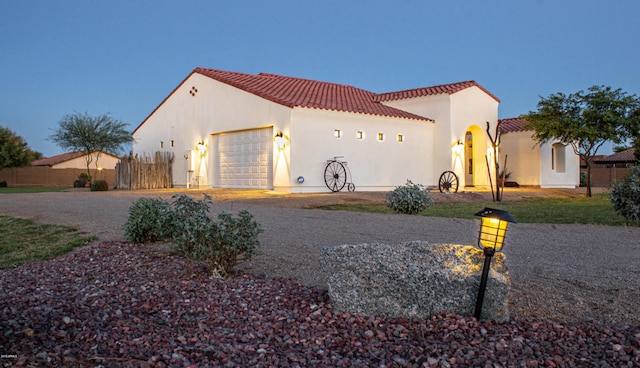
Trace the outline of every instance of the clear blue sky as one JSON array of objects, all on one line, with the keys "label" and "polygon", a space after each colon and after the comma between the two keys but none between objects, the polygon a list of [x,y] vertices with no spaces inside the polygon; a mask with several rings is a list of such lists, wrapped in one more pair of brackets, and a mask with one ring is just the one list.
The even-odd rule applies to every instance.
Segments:
[{"label": "clear blue sky", "polygon": [[346,84],[376,92],[395,91],[474,79],[501,99],[499,118],[514,117],[535,109],[540,97],[559,92],[572,93],[596,85],[609,85],[640,96],[640,1],[551,0],[503,1],[408,0],[248,1],[71,0],[33,1],[0,0],[0,126],[8,127],[26,140],[31,148],[48,156],[64,152],[47,139],[65,114],[77,112],[98,115],[106,113],[129,124],[132,131],[196,66],[249,73],[265,72]]}]

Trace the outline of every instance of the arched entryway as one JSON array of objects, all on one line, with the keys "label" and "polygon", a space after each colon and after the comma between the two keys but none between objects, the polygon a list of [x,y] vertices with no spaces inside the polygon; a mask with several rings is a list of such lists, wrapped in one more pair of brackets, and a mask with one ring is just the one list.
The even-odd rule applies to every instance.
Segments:
[{"label": "arched entryway", "polygon": [[472,125],[466,130],[464,138],[464,167],[465,187],[481,187],[488,186],[488,178],[486,162],[487,146],[487,140],[485,132],[479,127],[475,125]]}]

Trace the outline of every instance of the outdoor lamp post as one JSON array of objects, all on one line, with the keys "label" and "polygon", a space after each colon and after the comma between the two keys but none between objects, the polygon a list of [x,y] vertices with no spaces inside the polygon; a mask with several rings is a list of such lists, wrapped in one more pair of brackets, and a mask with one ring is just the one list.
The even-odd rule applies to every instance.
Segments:
[{"label": "outdoor lamp post", "polygon": [[516,223],[516,221],[507,211],[489,208],[485,208],[474,215],[481,217],[481,223],[478,238],[478,247],[484,251],[485,258],[474,315],[476,319],[480,319],[482,307],[491,260],[496,251],[501,251],[509,222]]}]

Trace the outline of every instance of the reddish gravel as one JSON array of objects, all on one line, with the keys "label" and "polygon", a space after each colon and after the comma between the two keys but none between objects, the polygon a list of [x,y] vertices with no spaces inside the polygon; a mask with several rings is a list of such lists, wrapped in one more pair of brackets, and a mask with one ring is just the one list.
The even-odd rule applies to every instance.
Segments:
[{"label": "reddish gravel", "polygon": [[322,290],[304,286],[289,280],[263,278],[242,274],[226,281],[207,277],[196,263],[178,257],[158,248],[110,242],[79,250],[51,261],[36,263],[0,272],[0,366],[129,367],[239,366],[266,367],[485,367],[504,366],[527,367],[571,367],[578,366],[617,367],[640,367],[640,326],[609,327],[591,323],[570,324],[547,320],[513,319],[506,323],[478,322],[474,319],[451,315],[436,316],[426,321],[387,320],[382,318],[336,313]]}]

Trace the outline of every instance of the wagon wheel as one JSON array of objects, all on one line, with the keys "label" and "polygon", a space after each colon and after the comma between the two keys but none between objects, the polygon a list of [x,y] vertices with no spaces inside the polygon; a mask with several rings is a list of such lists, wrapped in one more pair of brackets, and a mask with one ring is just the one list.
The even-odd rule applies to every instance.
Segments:
[{"label": "wagon wheel", "polygon": [[450,171],[446,171],[441,174],[439,181],[439,188],[440,192],[458,192],[458,178],[454,172]]},{"label": "wagon wheel", "polygon": [[326,185],[330,190],[334,192],[338,192],[342,190],[346,183],[346,172],[345,168],[342,163],[336,161],[332,161],[327,164],[325,169],[324,176]]}]

